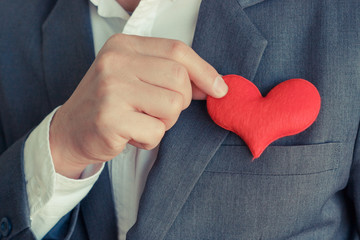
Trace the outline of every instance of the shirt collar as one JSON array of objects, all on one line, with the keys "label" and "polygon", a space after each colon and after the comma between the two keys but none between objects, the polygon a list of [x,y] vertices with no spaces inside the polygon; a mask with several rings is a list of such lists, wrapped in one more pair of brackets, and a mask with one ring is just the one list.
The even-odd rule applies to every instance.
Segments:
[{"label": "shirt collar", "polygon": [[126,20],[128,20],[130,17],[129,13],[115,0],[91,0],[89,1],[97,7],[97,11],[99,15],[100,16],[105,18],[114,17],[120,18]]}]

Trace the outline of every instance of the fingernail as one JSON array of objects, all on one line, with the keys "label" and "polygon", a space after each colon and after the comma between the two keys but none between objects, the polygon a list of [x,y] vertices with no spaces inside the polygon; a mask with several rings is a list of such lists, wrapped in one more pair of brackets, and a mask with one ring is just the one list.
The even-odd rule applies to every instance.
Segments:
[{"label": "fingernail", "polygon": [[228,87],[225,82],[222,78],[221,76],[217,76],[215,80],[213,86],[214,93],[217,95],[213,97],[217,97],[220,98],[224,96],[225,96],[228,91]]}]

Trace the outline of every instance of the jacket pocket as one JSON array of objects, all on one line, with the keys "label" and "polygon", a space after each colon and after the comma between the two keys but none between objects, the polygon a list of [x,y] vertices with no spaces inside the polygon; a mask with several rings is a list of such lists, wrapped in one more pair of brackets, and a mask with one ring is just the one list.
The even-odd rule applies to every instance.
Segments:
[{"label": "jacket pocket", "polygon": [[213,158],[204,171],[211,172],[241,174],[267,175],[301,175],[314,174],[334,170],[338,168],[339,161],[343,147],[343,143],[322,143],[320,144],[290,146],[269,146],[258,159],[253,160],[247,146],[221,146]]}]

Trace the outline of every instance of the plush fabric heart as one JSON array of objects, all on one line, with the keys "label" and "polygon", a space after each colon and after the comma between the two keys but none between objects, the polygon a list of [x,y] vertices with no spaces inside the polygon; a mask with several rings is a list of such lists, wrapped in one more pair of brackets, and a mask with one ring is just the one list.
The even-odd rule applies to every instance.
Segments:
[{"label": "plush fabric heart", "polygon": [[225,97],[218,99],[208,96],[207,103],[208,113],[216,124],[239,135],[248,146],[254,158],[258,158],[270,143],[280,138],[302,132],[310,126],[317,118],[320,108],[321,102],[320,95],[314,85],[303,79],[291,79],[283,82],[274,87],[264,98],[257,87],[250,81],[238,75],[228,75],[222,77],[229,87],[229,91]]}]

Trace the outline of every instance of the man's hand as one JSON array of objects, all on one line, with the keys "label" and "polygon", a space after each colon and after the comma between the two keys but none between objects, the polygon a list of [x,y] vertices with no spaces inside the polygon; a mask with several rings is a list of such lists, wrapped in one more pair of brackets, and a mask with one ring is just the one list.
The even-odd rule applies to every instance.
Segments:
[{"label": "man's hand", "polygon": [[120,153],[127,143],[145,149],[151,149],[157,146],[161,140],[166,130],[170,129],[176,122],[182,110],[188,107],[192,99],[205,99],[206,95],[210,95],[214,97],[223,97],[227,91],[227,86],[214,68],[201,58],[189,47],[182,42],[165,39],[131,36],[118,34],[108,40],[73,94],[63,106],[58,109],[52,121],[50,128],[50,145],[55,168],[58,173],[71,178],[78,178],[87,165],[108,161]]}]

